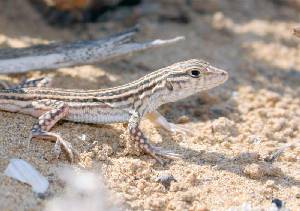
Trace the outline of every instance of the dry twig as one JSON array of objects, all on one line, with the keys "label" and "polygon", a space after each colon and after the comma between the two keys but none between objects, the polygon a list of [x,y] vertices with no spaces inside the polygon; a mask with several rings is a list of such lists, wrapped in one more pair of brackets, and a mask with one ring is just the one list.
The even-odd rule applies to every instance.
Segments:
[{"label": "dry twig", "polygon": [[82,65],[105,61],[117,58],[137,52],[174,43],[180,40],[184,39],[184,37],[178,37],[168,40],[157,40],[141,43],[132,42],[133,37],[137,31],[137,27],[129,30],[106,38],[87,41],[79,41],[70,43],[58,42],[47,45],[40,45],[24,48],[14,48],[0,49],[0,74],[20,73],[32,70],[43,70]]}]

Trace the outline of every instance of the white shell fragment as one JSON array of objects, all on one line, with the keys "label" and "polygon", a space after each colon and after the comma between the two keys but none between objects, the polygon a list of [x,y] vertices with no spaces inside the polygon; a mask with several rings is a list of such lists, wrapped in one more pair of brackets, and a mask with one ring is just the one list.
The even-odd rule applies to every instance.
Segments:
[{"label": "white shell fragment", "polygon": [[21,159],[11,159],[9,164],[6,169],[4,173],[5,175],[13,178],[24,183],[26,183],[32,186],[32,190],[37,193],[44,193],[47,189],[49,185],[49,183],[47,179],[43,176],[31,165],[27,162]]}]

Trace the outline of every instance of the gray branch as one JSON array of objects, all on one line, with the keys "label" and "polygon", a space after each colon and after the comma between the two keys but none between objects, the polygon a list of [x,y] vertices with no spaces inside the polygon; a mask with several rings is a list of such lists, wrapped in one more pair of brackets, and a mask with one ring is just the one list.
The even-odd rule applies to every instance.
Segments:
[{"label": "gray branch", "polygon": [[80,41],[69,43],[58,42],[45,45],[40,45],[24,48],[12,48],[0,49],[0,74],[20,73],[32,70],[44,70],[51,69],[96,63],[105,61],[129,55],[133,53],[174,43],[184,39],[184,37],[178,37],[167,40],[157,40],[141,43],[132,42],[133,37],[136,33],[138,29],[134,28],[133,29],[103,39],[84,41]]}]

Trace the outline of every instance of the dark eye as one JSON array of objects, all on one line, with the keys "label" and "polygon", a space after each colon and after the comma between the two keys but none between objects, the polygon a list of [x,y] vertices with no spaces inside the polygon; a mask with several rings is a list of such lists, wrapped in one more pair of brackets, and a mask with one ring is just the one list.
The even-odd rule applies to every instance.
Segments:
[{"label": "dark eye", "polygon": [[196,78],[200,76],[200,71],[196,70],[192,70],[190,73],[191,76]]}]

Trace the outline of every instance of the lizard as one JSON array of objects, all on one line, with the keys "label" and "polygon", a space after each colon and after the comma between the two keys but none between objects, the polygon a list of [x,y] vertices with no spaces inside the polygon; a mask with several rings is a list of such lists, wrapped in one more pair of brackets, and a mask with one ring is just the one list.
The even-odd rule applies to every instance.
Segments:
[{"label": "lizard", "polygon": [[224,70],[217,68],[205,61],[193,59],[192,60],[182,61],[150,73],[142,77],[127,84],[111,88],[92,90],[64,89],[46,87],[50,83],[45,79],[41,79],[31,80],[24,82],[18,86],[6,89],[0,90],[0,110],[12,112],[17,112],[33,116],[38,118],[38,122],[34,124],[31,130],[30,140],[37,138],[50,140],[55,142],[53,150],[54,154],[58,158],[62,150],[65,150],[71,162],[73,161],[76,155],[76,151],[69,142],[65,140],[58,134],[50,131],[57,122],[62,119],[75,122],[100,124],[123,123],[128,123],[127,129],[131,140],[137,143],[139,148],[150,155],[163,165],[164,161],[162,157],[172,159],[180,157],[178,154],[164,150],[150,144],[141,130],[139,126],[142,119],[147,118],[152,122],[171,132],[186,132],[189,130],[167,121],[157,110],[163,104],[180,100],[197,93],[217,86],[225,82],[228,78],[228,73]]}]

